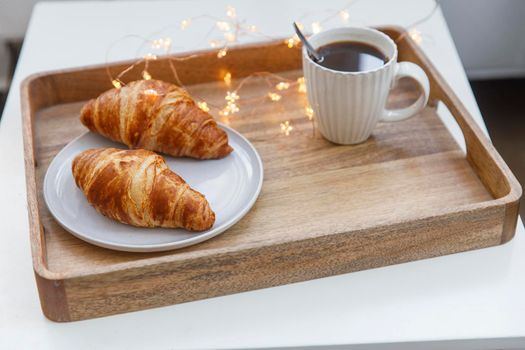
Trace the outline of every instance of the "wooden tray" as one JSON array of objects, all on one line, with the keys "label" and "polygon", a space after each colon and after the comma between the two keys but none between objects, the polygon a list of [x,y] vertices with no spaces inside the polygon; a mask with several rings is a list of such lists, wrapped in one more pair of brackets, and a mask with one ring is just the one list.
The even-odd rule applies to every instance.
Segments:
[{"label": "wooden tray", "polygon": [[[355,146],[336,146],[312,134],[311,124],[304,114],[304,95],[292,89],[280,103],[269,102],[241,106],[241,112],[230,119],[231,125],[252,141],[260,153],[265,167],[265,179],[261,195],[249,214],[223,235],[195,246],[170,252],[145,254],[111,251],[88,244],[65,232],[50,215],[41,196],[43,178],[50,161],[64,145],[85,131],[78,119],[81,103],[112,87],[106,74],[106,65],[39,74],[27,78],[22,85],[22,103],[28,200],[33,262],[43,313],[53,321],[72,321],[138,310],[267,287],[502,244],[514,236],[521,186],[464,107],[426,57],[401,29],[389,27],[381,29],[398,41],[400,61],[412,61],[423,67],[431,81],[431,99],[426,109],[418,116],[403,122],[381,124],[366,143]],[[280,41],[230,49],[226,57],[218,61],[215,52],[201,52],[190,59],[176,64],[179,75],[192,94],[201,96],[211,103],[224,104],[225,86],[220,78],[226,69],[236,78],[260,71],[276,72],[292,77],[300,76],[301,57],[299,49],[289,49]],[[463,131],[467,147],[466,158],[437,115],[435,106],[439,100],[446,105]],[[172,77],[167,59],[159,59],[149,68],[153,77],[170,81]],[[402,105],[414,97],[414,91],[405,87],[392,93],[389,103]],[[268,90],[267,85],[255,82],[242,89],[243,93],[260,94]],[[279,124],[288,119],[294,127],[289,137],[280,134]],[[110,64],[109,69],[116,74],[129,63]],[[137,66],[129,75],[138,80],[142,68]]]}]

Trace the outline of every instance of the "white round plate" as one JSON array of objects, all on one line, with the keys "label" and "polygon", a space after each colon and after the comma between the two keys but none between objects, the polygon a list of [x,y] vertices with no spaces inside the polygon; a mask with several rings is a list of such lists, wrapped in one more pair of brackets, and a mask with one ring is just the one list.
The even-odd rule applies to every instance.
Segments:
[{"label": "white round plate", "polygon": [[113,142],[99,135],[89,132],[77,138],[64,147],[51,162],[44,180],[43,193],[45,201],[51,213],[64,228],[78,238],[98,246],[122,251],[143,252],[162,251],[185,247],[207,240],[222,233],[242,218],[250,209],[259,195],[263,180],[263,168],[261,160],[253,145],[239,133],[228,127],[220,125],[228,133],[229,143],[235,150],[225,158],[217,160],[197,160],[185,158],[175,158],[163,155],[170,169],[177,173],[194,189],[205,195],[216,215],[214,226],[210,230],[199,232],[192,232],[182,229],[150,228],[140,228],[116,222],[100,214],[90,205],[82,192],[75,184],[71,169],[72,161],[76,155],[87,149],[105,147],[125,148],[125,146]]}]

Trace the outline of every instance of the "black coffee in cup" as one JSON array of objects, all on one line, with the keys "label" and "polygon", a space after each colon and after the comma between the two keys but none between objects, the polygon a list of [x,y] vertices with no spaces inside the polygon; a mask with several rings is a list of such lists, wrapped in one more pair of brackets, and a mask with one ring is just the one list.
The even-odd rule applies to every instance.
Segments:
[{"label": "black coffee in cup", "polygon": [[354,72],[367,71],[379,68],[389,61],[389,58],[381,52],[378,48],[366,43],[354,41],[338,41],[322,46],[317,50],[324,59],[319,64],[327,68],[338,71],[349,72]]}]

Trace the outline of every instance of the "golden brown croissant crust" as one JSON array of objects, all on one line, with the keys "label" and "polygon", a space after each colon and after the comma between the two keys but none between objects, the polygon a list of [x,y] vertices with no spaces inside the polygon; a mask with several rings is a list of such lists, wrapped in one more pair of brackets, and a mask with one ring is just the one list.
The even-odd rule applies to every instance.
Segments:
[{"label": "golden brown croissant crust", "polygon": [[91,205],[103,215],[123,223],[141,227],[161,227],[176,228],[180,227],[194,231],[200,231],[208,229],[212,226],[215,220],[215,215],[205,197],[200,193],[194,190],[180,177],[169,169],[162,157],[153,152],[145,150],[121,150],[113,148],[102,148],[86,150],[75,157],[72,166],[73,176],[78,187],[83,191]]},{"label": "golden brown croissant crust", "polygon": [[141,80],[130,83],[119,89],[112,89],[102,94],[97,98],[89,101],[81,110],[81,122],[92,131],[124,144],[133,149],[140,148],[161,152],[174,156],[185,156],[200,159],[208,159],[221,158],[231,153],[233,149],[228,144],[228,137],[225,131],[221,129],[210,115],[197,106],[193,100],[185,90],[167,82],[155,80]]}]

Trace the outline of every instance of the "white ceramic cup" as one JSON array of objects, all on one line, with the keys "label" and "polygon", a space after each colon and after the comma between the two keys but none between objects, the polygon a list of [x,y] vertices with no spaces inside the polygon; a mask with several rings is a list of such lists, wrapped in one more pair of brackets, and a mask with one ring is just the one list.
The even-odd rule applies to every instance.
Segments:
[{"label": "white ceramic cup", "polygon": [[[352,72],[338,71],[327,68],[313,61],[303,47],[303,68],[307,86],[307,93],[310,104],[315,113],[320,132],[326,139],[339,144],[354,144],[363,142],[368,139],[379,120],[389,122],[404,120],[415,115],[425,107],[428,101],[430,88],[428,78],[423,70],[416,64],[409,62],[397,62],[398,50],[393,40],[385,34],[377,30],[363,27],[347,27],[328,30],[311,36],[309,40],[315,49],[331,43],[345,41],[355,41],[365,43],[378,49],[390,60],[379,68],[366,71]],[[409,77],[415,79],[421,87],[422,93],[414,103],[406,108],[391,110],[385,108],[389,92],[394,82],[403,77]]]}]

